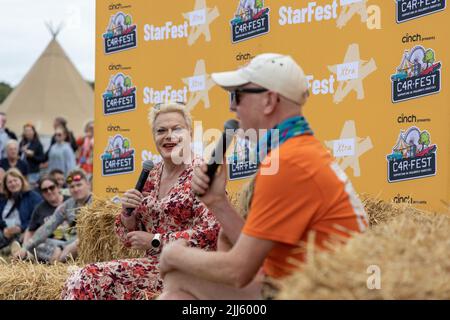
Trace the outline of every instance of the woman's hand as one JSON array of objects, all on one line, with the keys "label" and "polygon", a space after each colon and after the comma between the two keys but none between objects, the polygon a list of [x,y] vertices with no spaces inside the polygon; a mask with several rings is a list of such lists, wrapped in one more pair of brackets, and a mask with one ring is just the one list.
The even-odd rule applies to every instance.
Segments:
[{"label": "woman's hand", "polygon": [[132,231],[127,234],[127,237],[128,241],[133,249],[144,250],[152,249],[151,242],[154,236],[153,234],[148,232],[142,231]]},{"label": "woman's hand", "polygon": [[144,196],[142,193],[135,189],[130,189],[125,192],[121,199],[122,207],[125,210],[129,208],[132,208],[133,210],[139,206],[144,198]]}]

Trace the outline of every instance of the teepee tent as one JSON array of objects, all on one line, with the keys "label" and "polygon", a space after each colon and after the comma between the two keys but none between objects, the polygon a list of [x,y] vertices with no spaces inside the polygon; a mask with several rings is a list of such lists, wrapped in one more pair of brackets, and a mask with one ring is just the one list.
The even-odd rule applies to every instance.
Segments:
[{"label": "teepee tent", "polygon": [[86,122],[93,119],[94,111],[94,94],[92,89],[75,68],[56,39],[57,33],[53,33],[53,37],[44,51],[20,83],[0,106],[0,111],[7,113],[7,127],[20,134],[25,123],[33,123],[40,134],[46,136],[53,135],[53,121],[55,117],[62,116],[68,120],[68,126],[77,136],[82,134]]}]

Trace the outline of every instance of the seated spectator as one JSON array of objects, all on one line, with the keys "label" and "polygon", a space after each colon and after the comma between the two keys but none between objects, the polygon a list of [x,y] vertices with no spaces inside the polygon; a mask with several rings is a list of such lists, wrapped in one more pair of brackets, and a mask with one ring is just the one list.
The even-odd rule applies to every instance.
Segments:
[{"label": "seated spectator", "polygon": [[65,178],[64,173],[62,170],[58,169],[54,169],[50,171],[48,175],[56,181],[60,190],[62,194],[66,196],[70,196],[70,192],[67,186]]},{"label": "seated spectator", "polygon": [[1,167],[6,171],[11,168],[16,168],[23,174],[21,175],[27,176],[28,172],[28,166],[26,162],[19,158],[19,146],[17,141],[15,140],[9,140],[7,144],[6,145],[6,151],[7,157],[0,160],[0,167]]},{"label": "seated spectator", "polygon": [[[54,179],[48,176],[44,176],[38,183],[38,187],[44,200],[34,209],[28,228],[25,233],[23,243],[27,243],[34,234],[36,230],[48,220],[53,214],[56,208],[70,198],[67,196],[63,196],[61,193],[57,183]],[[55,261],[59,252],[55,249],[60,245],[64,245],[64,231],[60,225],[45,242],[36,247],[36,255],[39,261],[51,263]],[[11,253],[16,258],[20,258],[18,253],[21,248],[19,243],[15,242],[11,249]]]},{"label": "seated spectator", "polygon": [[0,199],[2,196],[3,198],[5,194],[4,193],[3,179],[5,174],[5,170],[4,169],[0,167]]},{"label": "seated spectator", "polygon": [[40,177],[40,164],[45,161],[45,156],[42,145],[39,139],[39,136],[34,126],[28,123],[24,125],[22,139],[19,145],[19,154],[22,160],[26,162],[28,167],[28,174],[27,179],[31,186],[36,187]]},{"label": "seated spectator", "polygon": [[67,134],[67,130],[63,127],[57,127],[55,131],[55,144],[51,145],[48,153],[48,170],[51,171],[55,169],[58,169],[63,171],[65,178],[68,174],[68,173],[76,167],[75,159],[75,155],[69,143],[65,141]]},{"label": "seated spectator", "polygon": [[56,144],[56,130],[58,127],[62,127],[67,133],[64,141],[68,142],[74,152],[76,152],[78,147],[75,137],[72,131],[70,131],[67,125],[67,120],[63,117],[59,116],[54,119],[53,128],[54,126],[55,134],[52,136],[50,146],[52,146],[55,142]]},{"label": "seated spectator", "polygon": [[0,249],[5,247],[15,240],[20,240],[23,233],[28,228],[32,213],[35,208],[42,200],[41,196],[37,193],[29,189],[28,183],[23,175],[16,168],[11,168],[4,174],[3,180],[5,197],[0,198]]},{"label": "seated spectator", "polygon": [[0,112],[0,159],[5,158],[6,156],[6,148],[5,150],[6,145],[9,140],[17,140],[17,137],[15,133],[10,130],[6,127],[7,117],[5,113],[4,112]]},{"label": "seated spectator", "polygon": [[[36,248],[36,253],[41,250],[38,245],[45,244],[45,257],[52,259],[48,261],[56,261],[65,262],[69,257],[76,258],[77,254],[77,245],[76,220],[80,208],[91,203],[92,198],[91,187],[86,177],[85,173],[81,170],[74,170],[67,176],[67,181],[72,197],[62,203],[54,212],[44,224],[39,227],[28,241],[24,242],[23,247],[15,256],[22,258],[27,257],[27,252],[33,253]],[[61,241],[56,244],[51,240],[58,228],[62,231]]]},{"label": "seated spectator", "polygon": [[[153,107],[149,116],[156,146],[163,159],[150,173],[142,193],[134,189],[128,190],[122,197],[122,214],[116,218],[116,232],[126,246],[146,252],[145,258],[121,260],[91,264],[72,274],[67,280],[61,296],[65,299],[147,299],[159,294],[163,285],[158,266],[161,248],[178,239],[186,239],[190,246],[205,250],[216,250],[219,225],[213,215],[194,194],[191,189],[191,182],[194,166],[200,160],[193,157],[189,149],[190,135],[192,131],[191,117],[184,106],[177,103],[168,103]],[[180,150],[189,150],[182,154],[183,159],[179,158]],[[133,209],[130,216],[127,212],[128,208]],[[175,158],[183,161],[175,162]]]}]

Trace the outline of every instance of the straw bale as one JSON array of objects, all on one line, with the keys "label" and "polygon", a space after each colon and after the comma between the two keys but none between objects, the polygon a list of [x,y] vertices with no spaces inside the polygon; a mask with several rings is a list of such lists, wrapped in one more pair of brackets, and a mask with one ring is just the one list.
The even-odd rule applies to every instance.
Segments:
[{"label": "straw bale", "polygon": [[[450,299],[450,216],[446,214],[435,214],[422,212],[406,207],[404,212],[398,211],[393,212],[388,209],[389,205],[378,201],[366,202],[366,206],[369,202],[369,216],[372,208],[381,207],[377,215],[371,215],[373,226],[366,233],[355,235],[344,245],[331,245],[331,251],[315,251],[310,246],[306,263],[299,265],[299,271],[280,282],[282,288],[277,298],[282,299]],[[378,267],[381,275],[381,289],[368,289],[373,280],[374,268]],[[384,223],[379,222],[386,221],[385,216],[391,217]]]},{"label": "straw bale", "polygon": [[90,206],[86,207],[80,209],[80,213],[77,222],[77,231],[79,242],[79,254],[78,258],[79,262],[85,264],[97,262],[108,261],[116,259],[143,257],[145,253],[141,251],[133,250],[124,247],[115,232],[114,226],[116,217],[120,214],[120,205],[110,200],[95,198]]},{"label": "straw bale", "polygon": [[38,264],[30,262],[18,261],[19,262],[8,263],[4,260],[0,258],[0,300],[53,300],[60,299],[61,292],[66,279],[71,271],[78,267],[72,262],[64,264],[58,263],[52,265]]}]

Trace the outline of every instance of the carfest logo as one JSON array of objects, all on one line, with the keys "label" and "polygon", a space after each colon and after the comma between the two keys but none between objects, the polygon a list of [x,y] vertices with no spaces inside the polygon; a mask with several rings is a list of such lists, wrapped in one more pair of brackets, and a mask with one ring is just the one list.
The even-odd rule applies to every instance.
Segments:
[{"label": "carfest logo", "polygon": [[400,23],[427,15],[432,14],[444,10],[446,6],[446,0],[395,0],[396,10],[396,19],[397,23]]},{"label": "carfest logo", "polygon": [[269,13],[269,8],[264,7],[264,0],[240,0],[234,18],[230,21],[232,33],[232,43],[235,43],[266,34],[268,33],[270,28]]},{"label": "carfest logo", "polygon": [[104,152],[101,156],[102,166],[102,175],[105,176],[121,174],[133,172],[135,165],[134,166],[135,150],[131,146],[130,139],[118,134],[113,137],[110,137],[106,148]]},{"label": "carfest logo", "polygon": [[436,175],[436,157],[437,145],[431,143],[431,136],[429,132],[425,130],[421,130],[417,127],[414,126],[409,128],[405,131],[401,131],[398,137],[395,145],[392,149],[392,153],[386,156],[388,164],[388,182],[396,182],[406,180],[416,179]]},{"label": "carfest logo", "polygon": [[434,49],[426,49],[420,45],[413,47],[410,51],[406,50],[403,55],[400,65],[396,69],[397,72],[391,76],[392,90],[392,99],[393,103],[438,93],[441,87],[441,74],[440,70],[442,65],[441,62],[436,62]]},{"label": "carfest logo", "polygon": [[137,47],[137,30],[136,25],[132,23],[132,16],[123,12],[119,12],[111,16],[106,32],[103,34],[104,44],[104,50],[105,54],[109,54],[120,51],[126,50]]},{"label": "carfest logo", "polygon": [[133,110],[136,108],[136,87],[132,83],[131,77],[126,75],[122,73],[118,73],[110,78],[110,81],[106,90],[102,95],[103,101],[103,111],[104,115],[106,115],[118,113]]}]

